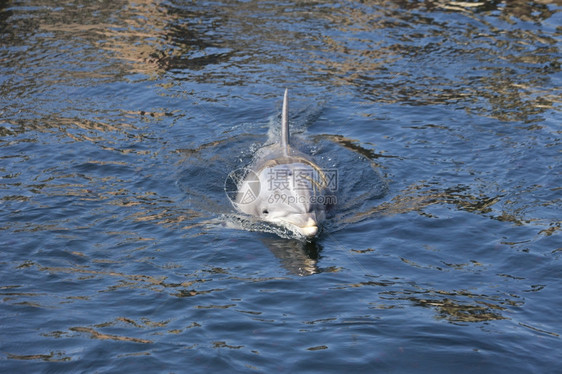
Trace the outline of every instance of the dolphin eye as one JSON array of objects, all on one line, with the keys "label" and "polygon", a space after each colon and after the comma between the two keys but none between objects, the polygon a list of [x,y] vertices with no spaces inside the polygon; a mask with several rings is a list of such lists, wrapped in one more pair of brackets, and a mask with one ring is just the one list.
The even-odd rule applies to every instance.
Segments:
[{"label": "dolphin eye", "polygon": [[263,209],[262,212],[262,214],[267,215],[269,213],[268,209]]}]

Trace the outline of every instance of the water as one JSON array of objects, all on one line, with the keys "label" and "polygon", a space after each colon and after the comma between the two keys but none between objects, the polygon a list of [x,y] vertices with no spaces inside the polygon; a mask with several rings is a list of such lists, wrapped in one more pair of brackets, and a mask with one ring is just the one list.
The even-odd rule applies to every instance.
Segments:
[{"label": "water", "polygon": [[[560,56],[562,3],[555,1],[349,1],[345,2],[183,1],[68,1],[0,1],[0,195],[1,291],[0,366],[3,372],[342,372],[419,372],[560,373],[561,328],[560,151]],[[291,88],[291,117],[296,144],[339,173],[338,204],[319,239],[311,244],[265,232],[236,229],[236,217],[223,188],[229,172],[244,166],[278,123],[283,88]]]}]

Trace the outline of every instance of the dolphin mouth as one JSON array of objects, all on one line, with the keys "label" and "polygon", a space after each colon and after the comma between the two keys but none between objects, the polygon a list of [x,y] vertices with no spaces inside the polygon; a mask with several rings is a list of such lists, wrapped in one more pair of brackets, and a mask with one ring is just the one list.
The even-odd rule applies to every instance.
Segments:
[{"label": "dolphin mouth", "polygon": [[275,222],[271,222],[281,227],[288,229],[294,233],[307,239],[311,239],[315,237],[319,232],[319,228],[317,224],[309,224],[305,226],[301,226],[290,222],[284,221],[279,221]]},{"label": "dolphin mouth", "polygon": [[298,233],[308,239],[311,239],[317,235],[319,231],[319,226],[316,220],[312,218],[308,217],[304,222],[298,222],[300,223],[293,222],[294,227]]},{"label": "dolphin mouth", "polygon": [[298,227],[298,231],[303,235],[308,238],[311,238],[317,235],[318,231],[318,226],[314,225],[310,225],[312,226]]},{"label": "dolphin mouth", "polygon": [[292,220],[279,219],[268,221],[281,227],[288,229],[294,233],[307,239],[311,239],[315,237],[319,232],[319,226],[317,222],[313,219],[309,219],[306,221],[297,223]]}]

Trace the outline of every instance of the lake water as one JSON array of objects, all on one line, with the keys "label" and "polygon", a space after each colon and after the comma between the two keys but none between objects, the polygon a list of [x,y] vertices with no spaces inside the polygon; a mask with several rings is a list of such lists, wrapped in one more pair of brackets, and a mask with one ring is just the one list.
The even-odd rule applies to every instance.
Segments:
[{"label": "lake water", "polygon": [[[7,373],[54,372],[222,372],[541,373],[561,373],[562,248],[561,89],[562,3],[558,0],[472,0],[304,1],[100,1],[0,0],[0,239],[2,254],[0,262],[0,371]],[[337,203],[317,240],[308,243],[270,232],[270,227],[233,228],[238,218],[223,189],[229,173],[248,164],[257,148],[278,128],[283,90],[290,88],[293,143],[314,157],[320,166],[338,171]]]}]

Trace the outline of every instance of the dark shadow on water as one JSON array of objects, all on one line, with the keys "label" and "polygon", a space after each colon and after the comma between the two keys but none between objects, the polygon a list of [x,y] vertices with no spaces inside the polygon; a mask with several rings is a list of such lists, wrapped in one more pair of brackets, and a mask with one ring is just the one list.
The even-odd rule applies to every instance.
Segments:
[{"label": "dark shadow on water", "polygon": [[293,275],[304,276],[315,274],[321,272],[317,266],[317,262],[319,258],[319,254],[322,249],[320,245],[314,242],[305,242],[294,239],[286,239],[269,236],[260,239],[280,261],[283,268]]}]

